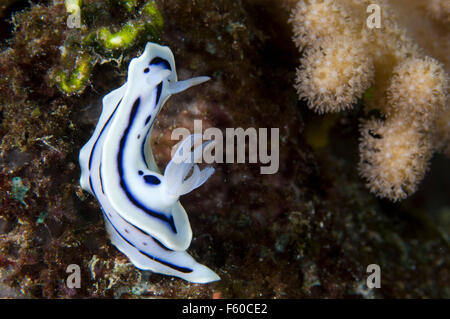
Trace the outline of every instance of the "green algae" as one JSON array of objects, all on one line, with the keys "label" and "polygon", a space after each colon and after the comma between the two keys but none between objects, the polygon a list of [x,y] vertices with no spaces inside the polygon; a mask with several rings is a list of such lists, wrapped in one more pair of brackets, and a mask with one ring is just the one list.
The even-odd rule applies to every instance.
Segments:
[{"label": "green algae", "polygon": [[128,22],[121,30],[115,33],[111,33],[106,27],[100,29],[98,33],[98,37],[101,41],[104,47],[108,49],[124,49],[129,47],[135,43],[136,39],[145,27],[143,25],[132,22]]},{"label": "green algae", "polygon": [[65,5],[66,11],[70,13],[74,13],[75,11],[81,9],[79,8],[83,5],[83,1],[81,0],[65,0]]},{"label": "green algae", "polygon": [[151,24],[161,29],[163,28],[164,22],[163,18],[160,12],[157,7],[156,3],[153,1],[148,1],[143,7],[142,11],[143,13],[151,18]]},{"label": "green algae", "polygon": [[132,11],[136,8],[138,1],[136,0],[120,0],[119,2],[125,7],[127,11],[131,12]]},{"label": "green algae", "polygon": [[[116,57],[124,50],[144,45],[147,41],[159,42],[159,37],[163,28],[164,24],[163,18],[154,1],[148,1],[143,4],[138,12],[136,18],[133,12],[139,6],[136,0],[122,0],[114,2],[121,4],[125,12],[120,12],[129,19],[119,27],[113,23],[106,25],[96,27],[94,23],[88,23],[89,27],[83,25],[83,28],[78,28],[79,34],[73,34],[68,37],[69,43],[64,48],[61,56],[64,66],[54,73],[51,79],[63,93],[68,95],[79,94],[83,91],[91,77],[93,68],[99,61],[109,61],[111,58]],[[80,13],[84,18],[87,11],[92,16],[100,15],[99,8],[91,6],[85,9],[81,9],[82,1],[74,0],[66,0],[65,4],[67,12],[73,13],[80,9]],[[73,64],[65,63],[68,57],[72,57]],[[85,17],[88,21],[95,20],[94,18]]]},{"label": "green algae", "polygon": [[68,74],[66,71],[62,71],[57,75],[56,80],[60,89],[65,93],[69,95],[79,92],[85,87],[90,77],[93,63],[93,60],[91,56],[87,54],[78,57],[75,63],[75,67],[72,72]]}]

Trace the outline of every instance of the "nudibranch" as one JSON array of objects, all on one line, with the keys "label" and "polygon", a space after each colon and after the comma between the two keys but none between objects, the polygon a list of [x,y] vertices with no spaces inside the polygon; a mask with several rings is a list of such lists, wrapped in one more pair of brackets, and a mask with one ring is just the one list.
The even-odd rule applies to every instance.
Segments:
[{"label": "nudibranch", "polygon": [[192,232],[186,212],[179,201],[179,197],[202,185],[215,172],[211,166],[201,170],[195,163],[207,146],[208,142],[195,146],[201,138],[197,133],[184,139],[165,169],[164,174],[160,174],[154,159],[150,144],[150,136],[155,119],[164,104],[171,95],[185,90],[190,87],[207,81],[210,77],[197,77],[178,82],[173,55],[169,48],[148,42],[142,55],[131,60],[128,70],[127,82],[104,97],[102,101],[102,113],[92,136],[80,151],[79,159],[81,168],[80,186],[96,197],[102,208],[106,228],[112,242],[138,268],[172,276],[176,276],[191,282],[205,283],[221,279],[211,269],[196,262],[186,251],[192,239]]}]

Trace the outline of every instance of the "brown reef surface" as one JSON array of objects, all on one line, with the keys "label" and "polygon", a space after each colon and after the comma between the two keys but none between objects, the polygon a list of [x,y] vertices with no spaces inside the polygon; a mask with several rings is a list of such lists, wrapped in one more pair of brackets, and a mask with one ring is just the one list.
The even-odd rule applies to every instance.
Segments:
[{"label": "brown reef surface", "polygon": [[[3,23],[0,59],[0,297],[68,298],[76,297],[137,298],[257,298],[450,298],[449,232],[450,228],[450,174],[448,160],[436,154],[433,171],[426,177],[419,192],[400,204],[393,204],[376,198],[367,191],[356,170],[359,108],[339,115],[318,116],[309,111],[304,103],[298,100],[293,86],[299,54],[291,40],[291,29],[287,22],[290,8],[289,1],[257,0],[157,0],[157,5],[164,19],[164,26],[158,42],[169,46],[174,53],[180,79],[201,75],[211,75],[211,81],[172,97],[161,112],[152,137],[153,150],[160,168],[164,168],[170,157],[170,148],[177,142],[170,140],[171,129],[178,127],[193,128],[194,119],[203,119],[203,127],[280,128],[280,169],[275,175],[260,175],[260,164],[214,164],[216,172],[202,187],[181,199],[190,219],[194,235],[189,251],[195,259],[216,271],[222,281],[204,285],[194,284],[179,279],[138,270],[108,241],[97,201],[79,187],[78,152],[92,133],[101,110],[101,97],[125,81],[128,62],[140,53],[148,38],[139,39],[124,51],[107,52],[91,44],[82,46],[81,36],[100,25],[95,22],[97,8],[102,8],[101,23],[117,30],[128,19],[139,19],[137,10],[124,13],[117,1],[84,1],[90,5],[88,29],[79,32],[67,28],[64,1],[40,1],[41,5],[12,1],[15,10],[1,9],[2,19],[14,12],[14,29]],[[54,70],[61,67],[61,45],[77,43],[95,59],[86,87],[76,94],[65,94],[53,81]],[[370,290],[366,288],[367,265],[379,264],[382,271],[382,288]],[[81,268],[81,288],[71,289],[66,286],[66,267],[77,263]]]}]

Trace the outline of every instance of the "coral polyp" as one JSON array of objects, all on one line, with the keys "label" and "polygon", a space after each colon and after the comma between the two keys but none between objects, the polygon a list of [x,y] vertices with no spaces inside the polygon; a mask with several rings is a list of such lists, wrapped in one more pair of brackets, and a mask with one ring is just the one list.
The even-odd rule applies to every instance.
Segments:
[{"label": "coral polyp", "polygon": [[341,111],[351,108],[357,101],[357,97],[361,96],[370,86],[370,81],[373,76],[373,65],[371,59],[363,54],[363,48],[359,45],[338,38],[336,39],[324,41],[323,45],[319,47],[312,47],[307,49],[302,64],[297,70],[297,82],[295,86],[297,90],[299,97],[307,100],[309,107],[319,113],[323,113]]},{"label": "coral polyp", "polygon": [[418,58],[414,58],[406,59],[394,69],[390,84],[387,90],[387,102],[385,112],[387,116],[401,117],[405,121],[416,126],[422,126],[423,129],[430,130],[437,116],[441,115],[445,108],[445,102],[447,86],[447,76],[441,64],[436,60],[426,56],[424,59]]},{"label": "coral polyp", "polygon": [[360,152],[360,173],[368,182],[368,186],[371,192],[378,194],[393,201],[400,200],[415,192],[419,183],[425,174],[431,154],[431,144],[426,135],[422,134],[418,129],[400,120],[389,120],[384,122],[380,120],[372,119],[361,125]]},{"label": "coral polyp", "polygon": [[[293,26],[295,43],[299,49],[304,51],[297,74],[295,87],[299,98],[307,100],[308,107],[319,113],[336,112],[353,108],[359,101],[363,102],[367,112],[377,110],[380,114],[379,120],[365,120],[361,126],[360,153],[361,158],[359,170],[367,182],[369,189],[377,195],[394,201],[402,199],[413,193],[422,179],[433,153],[441,149],[450,142],[446,122],[450,121],[446,107],[448,77],[442,63],[424,54],[415,43],[396,22],[396,16],[385,1],[369,1],[345,0],[337,2],[328,0],[298,1],[291,14],[290,22]],[[382,24],[376,28],[366,25],[366,8],[374,2],[382,10]],[[436,126],[438,118],[441,123]]]}]

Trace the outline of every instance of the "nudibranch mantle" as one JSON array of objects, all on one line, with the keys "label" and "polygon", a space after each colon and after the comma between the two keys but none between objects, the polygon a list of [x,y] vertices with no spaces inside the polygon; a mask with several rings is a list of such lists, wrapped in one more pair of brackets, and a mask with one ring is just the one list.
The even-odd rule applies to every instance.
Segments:
[{"label": "nudibranch mantle", "polygon": [[179,277],[192,282],[205,283],[221,279],[211,269],[198,263],[185,251],[189,246],[192,239],[192,232],[186,212],[179,201],[179,197],[202,185],[214,172],[213,168],[207,167],[202,170],[195,164],[195,159],[201,155],[208,142],[196,147],[191,152],[191,147],[197,144],[202,137],[194,134],[183,140],[175,155],[166,167],[164,174],[160,174],[154,159],[150,144],[150,134],[156,117],[164,104],[171,95],[208,80],[210,77],[197,77],[182,81],[177,81],[174,57],[169,48],[148,42],[142,55],[130,61],[126,83],[105,96],[102,101],[103,107],[99,120],[92,136],[80,151],[79,159],[81,168],[80,184],[82,188],[95,196],[101,205],[107,231],[113,244],[128,257],[135,266],[141,269]]}]

